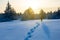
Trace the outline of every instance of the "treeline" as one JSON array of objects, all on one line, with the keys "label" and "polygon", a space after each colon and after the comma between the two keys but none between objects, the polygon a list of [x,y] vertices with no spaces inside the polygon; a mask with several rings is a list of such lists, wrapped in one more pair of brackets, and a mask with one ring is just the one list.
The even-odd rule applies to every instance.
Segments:
[{"label": "treeline", "polygon": [[40,10],[38,15],[37,13],[35,14],[32,8],[29,8],[24,11],[24,13],[15,13],[17,12],[13,9],[15,8],[12,8],[10,4],[9,5],[9,1],[6,8],[7,9],[3,12],[5,13],[0,13],[0,22],[6,21],[17,20],[18,19],[24,21],[25,20],[29,20],[42,19],[60,19],[60,9],[58,7],[58,10],[53,12],[51,11],[52,12],[47,12],[47,13],[43,11],[45,10],[42,9]]},{"label": "treeline", "polygon": [[33,8],[29,8],[26,10],[25,11],[22,15],[22,19],[20,20],[29,20],[34,19],[32,20],[37,19],[60,19],[60,9],[58,7],[58,10],[53,12],[51,11],[52,12],[47,12],[47,13],[43,11],[45,10],[41,9],[39,12],[39,14],[36,13],[35,15],[34,11],[31,9]]}]

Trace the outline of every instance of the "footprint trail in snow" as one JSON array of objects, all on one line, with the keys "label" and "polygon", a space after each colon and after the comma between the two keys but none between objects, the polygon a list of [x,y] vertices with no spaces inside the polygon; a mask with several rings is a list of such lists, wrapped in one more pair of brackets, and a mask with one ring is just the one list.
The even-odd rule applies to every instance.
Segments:
[{"label": "footprint trail in snow", "polygon": [[37,27],[41,24],[37,23],[35,24],[38,24],[31,29],[30,30],[27,34],[27,37],[23,40],[29,40],[32,36],[33,31],[34,32],[36,28],[39,28]]}]

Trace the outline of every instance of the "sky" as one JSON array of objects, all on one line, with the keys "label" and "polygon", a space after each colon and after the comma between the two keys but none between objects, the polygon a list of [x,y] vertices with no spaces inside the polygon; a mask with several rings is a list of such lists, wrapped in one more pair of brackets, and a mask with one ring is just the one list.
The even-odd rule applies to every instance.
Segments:
[{"label": "sky", "polygon": [[15,10],[17,12],[23,12],[30,7],[36,12],[37,12],[41,9],[45,9],[43,10],[47,12],[48,11],[53,11],[57,10],[58,7],[60,7],[60,0],[0,0],[0,14],[2,11],[3,13],[6,8],[6,6],[8,2],[9,1],[11,5]]}]

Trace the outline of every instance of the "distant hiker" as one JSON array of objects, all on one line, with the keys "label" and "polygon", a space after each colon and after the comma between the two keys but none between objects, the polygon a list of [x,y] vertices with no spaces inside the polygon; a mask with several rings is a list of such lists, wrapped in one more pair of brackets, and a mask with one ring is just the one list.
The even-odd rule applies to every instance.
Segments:
[{"label": "distant hiker", "polygon": [[46,14],[41,8],[39,15],[40,13],[40,17],[41,21],[46,18]]},{"label": "distant hiker", "polygon": [[42,21],[43,21],[42,17],[41,20]]}]

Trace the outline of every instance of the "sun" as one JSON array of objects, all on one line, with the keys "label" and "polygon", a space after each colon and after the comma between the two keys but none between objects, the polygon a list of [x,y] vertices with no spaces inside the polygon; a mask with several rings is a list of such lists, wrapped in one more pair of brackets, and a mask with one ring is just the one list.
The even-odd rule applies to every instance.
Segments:
[{"label": "sun", "polygon": [[37,1],[31,0],[33,1],[29,1],[28,6],[34,9],[40,8],[38,7],[40,6],[39,3]]},{"label": "sun", "polygon": [[31,7],[35,12],[39,10],[41,7],[45,7],[45,1],[43,0],[13,0],[15,1],[11,0],[10,1],[11,5],[12,3],[12,7],[14,7],[17,12],[24,12],[27,8]]}]

